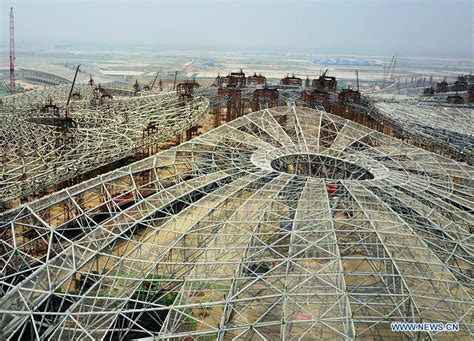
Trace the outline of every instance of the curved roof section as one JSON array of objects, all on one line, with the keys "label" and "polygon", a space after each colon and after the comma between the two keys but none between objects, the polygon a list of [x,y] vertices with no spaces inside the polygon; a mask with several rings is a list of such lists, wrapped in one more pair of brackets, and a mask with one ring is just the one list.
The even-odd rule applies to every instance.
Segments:
[{"label": "curved roof section", "polygon": [[392,118],[401,123],[420,130],[424,133],[435,137],[459,148],[464,148],[474,153],[474,123],[472,117],[474,117],[474,109],[467,106],[445,106],[425,104],[419,101],[418,102],[400,101],[402,102],[378,102],[373,105],[387,116]]},{"label": "curved roof section", "polygon": [[[473,168],[422,150],[347,120],[316,110],[293,107],[282,107],[249,114],[177,147],[41,199],[2,216],[2,286],[4,294],[0,301],[3,337],[32,333],[40,337],[92,339],[156,337],[166,339],[206,336],[213,339],[348,339],[415,338],[415,334],[409,331],[392,334],[389,322],[460,322],[460,332],[455,336],[468,338],[472,330],[472,274]],[[426,332],[429,337],[439,336],[438,332]]]},{"label": "curved roof section", "polygon": [[[157,94],[149,92],[133,97],[133,91],[119,88],[101,88],[100,92],[96,88],[86,85],[78,85],[74,91],[78,98],[71,101],[69,119],[63,118],[70,86],[60,86],[4,98],[0,114],[3,123],[0,129],[0,143],[2,158],[2,167],[0,171],[0,204],[29,194],[132,155],[141,148],[168,140],[194,126],[201,120],[210,102],[202,97],[196,97],[185,103],[181,101],[171,92]],[[106,93],[109,98],[99,106],[94,96],[99,98]]]},{"label": "curved roof section", "polygon": [[[23,70],[49,74],[53,76],[61,77],[62,78],[69,82],[74,78],[75,72],[75,67],[69,68],[62,65],[54,64],[46,62],[30,60],[23,64],[20,59],[18,64],[20,72]],[[85,72],[80,72],[77,74],[76,85],[81,83],[85,84],[89,82],[91,74],[92,73],[96,82],[104,83],[108,82],[112,82],[114,80],[109,77],[100,73],[99,70],[93,69],[92,70],[89,69]]]}]

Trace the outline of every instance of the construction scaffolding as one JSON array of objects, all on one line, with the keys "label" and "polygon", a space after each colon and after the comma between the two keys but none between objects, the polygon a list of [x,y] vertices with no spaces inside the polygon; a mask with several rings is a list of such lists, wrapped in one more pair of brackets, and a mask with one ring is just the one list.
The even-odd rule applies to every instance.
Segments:
[{"label": "construction scaffolding", "polygon": [[[422,88],[417,89],[421,92],[417,96],[397,95],[390,93],[393,89],[385,88],[386,93],[363,95],[357,90],[349,88],[335,92],[337,83],[335,77],[329,77],[326,70],[319,78],[312,79],[307,77],[303,88],[301,79],[293,75],[284,77],[279,84],[268,83],[263,75],[246,77],[242,70],[223,77],[217,76],[214,87],[200,89],[199,94],[210,99],[215,128],[253,111],[285,105],[295,105],[324,110],[381,132],[427,150],[474,166],[474,141],[472,133],[474,129],[472,118],[474,114],[472,104],[466,103],[467,90],[459,94],[451,92],[429,96],[420,96],[423,92]],[[457,83],[467,84],[463,88],[472,87],[472,76],[459,76]],[[442,127],[447,124],[451,127],[446,129]],[[457,127],[462,127],[460,132],[456,131]],[[256,82],[255,77],[259,77],[260,82]],[[398,104],[398,109],[390,109]]]},{"label": "construction scaffolding", "polygon": [[[0,215],[1,247],[0,338],[75,339],[216,339],[273,340],[277,339],[346,340],[379,340],[394,337],[389,322],[461,323],[456,338],[469,340],[473,332],[472,229],[474,203],[473,168],[416,147],[340,117],[322,111],[291,106],[263,110],[240,117],[186,143]],[[441,333],[404,331],[396,334],[397,339],[437,339]]]},{"label": "construction scaffolding", "polygon": [[[280,80],[279,84],[273,84],[267,83],[266,77],[260,74],[255,73],[251,76],[246,76],[242,69],[238,72],[232,72],[225,76],[217,75],[214,82],[213,87],[200,89],[198,93],[210,99],[210,104],[214,118],[214,128],[251,112],[284,105],[300,105],[315,108],[323,107],[328,111],[332,108],[337,99],[334,93],[336,90],[336,81],[335,77],[320,76],[318,79],[314,79],[312,83],[308,77],[306,80],[306,90],[302,86],[302,79],[297,77],[288,75]],[[323,104],[320,100],[319,96],[313,94],[318,91],[324,93],[326,101]],[[311,86],[315,86],[326,89],[324,91],[319,91]]]}]

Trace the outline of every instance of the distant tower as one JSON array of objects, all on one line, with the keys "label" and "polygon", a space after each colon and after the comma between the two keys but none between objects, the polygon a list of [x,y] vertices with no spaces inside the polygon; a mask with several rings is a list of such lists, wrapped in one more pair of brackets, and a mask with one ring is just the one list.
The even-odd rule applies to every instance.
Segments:
[{"label": "distant tower", "polygon": [[14,40],[14,20],[13,7],[11,7],[10,12],[10,91],[11,93],[15,93],[16,88],[15,84],[15,80],[14,65],[15,61]]}]

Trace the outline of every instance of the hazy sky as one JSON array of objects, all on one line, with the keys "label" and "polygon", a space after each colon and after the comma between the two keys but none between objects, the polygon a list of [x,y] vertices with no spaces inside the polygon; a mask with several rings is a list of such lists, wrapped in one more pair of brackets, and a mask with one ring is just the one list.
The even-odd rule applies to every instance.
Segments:
[{"label": "hazy sky", "polygon": [[55,0],[3,0],[1,9],[3,45],[7,41],[9,5],[14,4],[17,47],[27,48],[35,43],[50,46],[62,43],[108,42],[126,47],[132,44],[160,48],[194,49],[198,48],[240,50],[258,49],[263,50],[298,51],[389,55],[397,53],[406,56],[442,56],[473,57],[473,0],[259,0]]}]

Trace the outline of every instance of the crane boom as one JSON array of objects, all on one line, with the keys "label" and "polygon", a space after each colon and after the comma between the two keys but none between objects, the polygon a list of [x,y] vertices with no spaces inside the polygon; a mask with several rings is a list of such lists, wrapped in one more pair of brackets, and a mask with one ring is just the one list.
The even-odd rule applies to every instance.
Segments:
[{"label": "crane boom", "polygon": [[356,70],[356,77],[357,87],[357,91],[359,91],[359,83],[358,70]]},{"label": "crane boom", "polygon": [[395,68],[397,61],[398,56],[395,56],[394,58],[392,67],[391,72],[389,76],[389,79],[392,80],[394,79],[394,74]]},{"label": "crane boom", "polygon": [[78,72],[79,72],[80,65],[78,65],[76,69],[72,84],[69,94],[66,106],[66,109],[69,105],[73,90],[76,80]]},{"label": "crane boom", "polygon": [[14,20],[13,7],[11,7],[10,10],[10,63],[10,91],[12,94],[15,93],[16,89],[15,78],[15,71],[14,66],[15,62],[14,39]]},{"label": "crane boom", "polygon": [[175,90],[177,78],[178,71],[175,71],[175,74],[173,88],[173,92]]},{"label": "crane boom", "polygon": [[388,66],[385,63],[384,66],[383,83],[382,88],[384,88],[387,80],[388,80],[390,74],[391,68],[395,58],[393,55]]},{"label": "crane boom", "polygon": [[157,72],[156,76],[150,88],[150,90],[152,90],[158,77],[160,72]]}]

